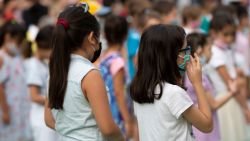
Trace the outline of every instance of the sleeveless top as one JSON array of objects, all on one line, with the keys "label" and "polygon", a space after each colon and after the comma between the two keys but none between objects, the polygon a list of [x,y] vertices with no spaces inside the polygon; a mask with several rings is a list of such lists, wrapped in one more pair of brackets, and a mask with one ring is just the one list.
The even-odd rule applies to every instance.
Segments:
[{"label": "sleeveless top", "polygon": [[102,76],[105,82],[105,84],[107,88],[107,92],[109,100],[109,103],[112,114],[112,116],[115,121],[115,122],[124,133],[125,131],[124,126],[124,122],[121,115],[116,98],[115,94],[114,87],[113,77],[111,71],[111,65],[114,60],[118,58],[122,58],[120,54],[118,53],[114,53],[101,60],[100,64],[100,68]]},{"label": "sleeveless top", "polygon": [[59,134],[62,141],[104,141],[104,138],[101,133],[97,125],[96,121],[89,103],[85,97],[82,90],[81,83],[82,80],[91,70],[96,69],[92,63],[88,60],[78,55],[73,55],[72,53],[71,57],[71,61],[68,74],[68,79],[66,91],[63,106],[63,110],[51,109],[55,120],[55,129]]}]

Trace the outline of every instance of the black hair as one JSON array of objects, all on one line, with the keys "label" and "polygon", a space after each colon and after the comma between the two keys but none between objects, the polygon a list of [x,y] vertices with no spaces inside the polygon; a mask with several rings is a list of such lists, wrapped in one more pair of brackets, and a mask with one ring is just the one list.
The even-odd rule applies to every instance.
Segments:
[{"label": "black hair", "polygon": [[176,8],[176,6],[174,2],[173,1],[159,0],[160,1],[155,1],[153,4],[153,9],[157,12],[162,15],[168,15],[172,10]]},{"label": "black hair", "polygon": [[54,28],[54,26],[50,25],[48,25],[44,27],[40,29],[40,30],[37,35],[35,40],[37,44],[37,47],[40,49],[51,49],[51,43],[52,35]]},{"label": "black hair", "polygon": [[244,18],[248,17],[248,12],[246,7],[244,6],[239,2],[233,2],[229,4],[234,8],[235,12],[236,15],[239,21],[240,21]]},{"label": "black hair", "polygon": [[86,38],[92,31],[96,37],[99,37],[100,32],[100,28],[96,18],[87,11],[81,6],[69,6],[60,14],[58,19],[62,19],[69,24],[69,28],[65,28],[63,24],[57,24],[53,33],[52,38],[52,53],[50,58],[49,71],[50,69],[49,92],[49,104],[50,108],[63,109],[63,103],[67,85],[67,81],[70,62],[70,56],[73,51],[80,49],[82,45],[85,38]]},{"label": "black hair", "polygon": [[128,32],[128,21],[127,23],[126,18],[118,16],[112,15],[106,18],[104,29],[105,35],[105,36],[107,40],[108,44],[113,44],[111,45],[118,44],[123,44],[123,43],[126,39]]},{"label": "black hair", "polygon": [[236,13],[234,7],[231,5],[220,5],[218,6],[212,10],[212,16],[215,17],[217,15],[226,14],[224,13],[229,14],[233,17],[237,14]]},{"label": "black hair", "polygon": [[26,59],[31,58],[33,54],[32,51],[32,42],[27,40],[24,40],[24,41],[21,46],[21,53],[24,59]]},{"label": "black hair", "polygon": [[3,0],[3,5],[5,6],[10,3],[8,2],[11,2],[11,0]]},{"label": "black hair", "polygon": [[203,33],[190,33],[192,34],[188,34],[186,38],[187,40],[187,44],[189,47],[190,45],[192,49],[191,50],[191,54],[194,55],[194,54],[200,46],[202,49],[208,42],[208,35],[207,35]]},{"label": "black hair", "polygon": [[18,22],[13,21],[9,21],[7,22],[3,25],[1,26],[0,31],[0,45],[1,47],[4,43],[4,40],[6,35],[9,34],[11,38],[13,38],[17,40],[19,44],[22,42],[25,37],[26,32],[26,28],[22,25],[17,23]]},{"label": "black hair", "polygon": [[216,32],[221,31],[225,28],[223,27],[230,25],[235,26],[235,22],[233,18],[229,13],[225,12],[224,13],[222,12],[220,13],[218,13],[212,18],[210,26],[210,29],[216,31]]},{"label": "black hair", "polygon": [[[141,38],[138,56],[138,70],[131,84],[130,89],[130,93],[133,100],[139,103],[153,103],[155,99],[160,99],[162,95],[163,91],[163,83],[166,82],[175,85],[181,85],[178,83],[181,78],[181,76],[178,69],[177,60],[179,52],[183,46],[185,41],[185,32],[183,28],[179,26],[173,25],[166,25],[161,24],[155,25],[150,27],[143,33]],[[155,93],[155,89],[158,84],[160,87],[160,91],[159,95]]]},{"label": "black hair", "polygon": [[103,5],[109,7],[113,6],[111,5],[114,4],[115,0],[103,0]]}]

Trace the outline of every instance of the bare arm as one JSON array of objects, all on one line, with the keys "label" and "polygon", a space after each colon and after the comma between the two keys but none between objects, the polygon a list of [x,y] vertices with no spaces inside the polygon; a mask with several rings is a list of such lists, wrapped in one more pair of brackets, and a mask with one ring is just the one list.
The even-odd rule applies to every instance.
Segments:
[{"label": "bare arm", "polygon": [[52,129],[55,129],[55,121],[50,108],[49,107],[49,102],[47,98],[46,97],[45,104],[45,110],[44,115],[45,113],[44,118],[45,122],[48,127]]},{"label": "bare arm", "polygon": [[122,69],[114,76],[113,81],[114,79],[114,89],[115,95],[118,105],[120,111],[123,119],[125,123],[126,131],[127,136],[130,137],[132,133],[132,118],[129,112],[128,107],[126,100],[126,97],[124,91],[125,90],[124,85],[124,78],[125,74],[124,69]]},{"label": "bare arm", "polygon": [[219,74],[222,78],[228,89],[229,89],[229,85],[230,81],[234,81],[233,80],[230,76],[225,66],[221,66],[217,68],[217,70]]},{"label": "bare arm", "polygon": [[121,112],[123,119],[125,122],[129,122],[131,119],[130,114],[127,107],[128,107],[126,101],[126,99],[124,91],[125,88],[124,87],[125,83],[124,85],[124,78],[123,80],[125,73],[124,75],[124,71],[123,69],[121,70],[115,75],[114,80],[114,88],[116,99],[117,100],[119,109]]},{"label": "bare arm", "polygon": [[7,124],[10,122],[9,112],[9,108],[6,97],[4,93],[4,88],[2,84],[0,84],[0,106],[3,113],[2,117],[1,117],[4,123]]},{"label": "bare arm", "polygon": [[195,127],[201,131],[207,133],[212,131],[213,127],[213,123],[212,118],[211,111],[207,102],[207,101],[205,97],[205,92],[202,85],[200,84],[195,84],[197,85],[193,87],[195,87],[198,101],[198,108],[197,108],[194,106],[192,106],[186,110],[183,114],[186,119]]},{"label": "bare arm", "polygon": [[92,71],[88,73],[82,81],[82,88],[88,99],[94,115],[98,125],[102,133],[108,140],[113,141],[124,141],[124,138],[121,133],[118,127],[115,123],[112,117],[111,111],[110,110],[108,101],[107,94],[104,83],[98,70],[93,70]]},{"label": "bare arm", "polygon": [[29,90],[31,97],[32,102],[34,102],[38,104],[44,105],[45,103],[45,99],[42,95],[41,97],[40,91],[40,87],[35,85],[29,85]]},{"label": "bare arm", "polygon": [[206,92],[206,96],[209,104],[211,108],[211,110],[212,110],[214,111],[218,109],[222,106],[229,100],[233,97],[233,93],[231,92],[227,93],[229,94],[224,95],[221,97],[217,99],[216,99],[212,96],[210,92]]},{"label": "bare arm", "polygon": [[187,67],[187,73],[189,78],[193,85],[196,92],[196,94],[198,102],[198,108],[197,108],[194,106],[192,106],[186,110],[183,114],[186,119],[202,132],[211,132],[213,128],[213,124],[211,111],[206,99],[205,92],[205,91],[202,85],[201,74],[201,65],[200,65],[198,56],[195,53],[195,59],[190,56],[191,58],[191,60]]},{"label": "bare arm", "polygon": [[[230,91],[229,85],[231,84],[229,83],[233,83],[235,82],[232,82],[236,80],[232,80],[230,76],[227,71],[225,66],[220,66],[222,67],[218,67],[217,70],[225,83]],[[240,94],[239,94],[235,96],[236,99],[238,103],[239,103],[243,110],[249,110],[248,107],[246,97]]]}]

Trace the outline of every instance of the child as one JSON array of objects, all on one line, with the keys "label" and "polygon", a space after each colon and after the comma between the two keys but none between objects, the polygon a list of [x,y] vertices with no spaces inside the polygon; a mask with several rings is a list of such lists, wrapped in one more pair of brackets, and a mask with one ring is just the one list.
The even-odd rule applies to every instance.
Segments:
[{"label": "child", "polygon": [[[156,12],[150,9],[146,9],[148,10],[145,10],[145,12],[141,13],[138,19],[138,23],[140,24],[141,33],[149,27],[153,25],[155,25],[159,24],[163,22],[162,19],[162,17]],[[138,50],[137,50],[136,54],[133,61],[134,61],[135,71],[137,67],[138,55]]]},{"label": "child", "polygon": [[208,34],[209,30],[210,23],[212,18],[212,12],[218,4],[218,1],[212,0],[204,0],[206,1],[202,1],[201,6],[202,10],[201,21],[200,28],[203,32],[204,30],[204,33]]},{"label": "child", "polygon": [[160,1],[155,1],[153,4],[153,8],[155,11],[159,13],[162,18],[163,23],[167,24],[171,24],[176,25],[180,24],[177,18],[177,9],[175,3],[173,1],[159,0]]},{"label": "child", "polygon": [[[135,102],[134,104],[135,112],[138,121],[140,140],[145,141],[170,141],[174,140],[189,141],[193,141],[191,130],[191,124],[203,132],[208,132],[212,131],[212,118],[210,110],[205,97],[204,90],[201,83],[201,68],[197,54],[194,58],[190,56],[190,48],[186,47],[187,43],[186,42],[184,30],[180,26],[166,25],[156,25],[150,27],[143,33],[140,44],[138,60],[138,70],[134,79],[132,82],[130,90],[131,96]],[[189,61],[187,68],[188,76],[195,88],[198,99],[198,109],[194,106],[192,101],[188,95],[182,87],[182,78],[181,74],[186,71],[186,65]]]},{"label": "child", "polygon": [[204,32],[202,31],[201,31],[200,27],[201,23],[201,8],[197,6],[188,6],[184,8],[182,12],[182,25],[186,33],[189,34],[195,32]]},{"label": "child", "polygon": [[[231,47],[230,47],[234,40],[235,34],[235,24],[233,18],[226,12],[220,12],[214,16],[211,22],[210,30],[211,34],[214,39],[212,50],[212,56],[207,67],[207,71],[210,78],[212,82],[216,92],[218,96],[223,96],[230,91],[230,83],[237,83],[236,80],[237,76],[234,64],[234,59]],[[219,124],[220,124],[221,140],[226,141],[240,141],[244,140],[245,136],[245,123],[243,115],[241,108],[241,106],[247,118],[249,110],[245,100],[240,94],[235,97],[237,99],[232,99],[227,102],[223,107],[218,110]]]},{"label": "child", "polygon": [[12,21],[13,22],[8,22],[4,24],[1,28],[0,43],[1,48],[0,53],[0,63],[1,61],[0,70],[0,119],[1,117],[0,124],[0,141],[18,141],[31,140],[29,118],[29,113],[30,107],[29,98],[25,81],[26,77],[25,75],[24,64],[20,55],[20,46],[25,36],[25,29],[20,25]]},{"label": "child", "polygon": [[49,68],[50,70],[49,89],[48,98],[46,101],[45,118],[47,126],[57,131],[60,135],[60,140],[81,141],[91,140],[94,141],[101,141],[105,140],[116,141],[125,141],[118,127],[112,118],[104,83],[99,72],[92,63],[97,60],[101,52],[101,45],[99,41],[100,33],[99,25],[95,17],[88,12],[88,5],[84,3],[80,3],[80,4],[67,7],[59,16],[55,30],[52,37],[52,45],[53,49],[51,55]]},{"label": "child", "polygon": [[[239,3],[234,3],[234,8],[235,6],[237,18],[239,22],[237,29],[235,44],[235,53],[237,54],[236,59],[236,63],[239,71],[238,72],[239,80],[240,78],[243,82],[243,88],[241,89],[246,98],[249,93],[249,87],[250,69],[250,60],[249,35],[249,23],[248,12],[246,8]],[[250,124],[250,121],[248,121],[249,122]]]},{"label": "child", "polygon": [[122,131],[125,127],[125,131],[129,138],[130,135],[131,137],[131,130],[133,125],[132,122],[132,117],[129,112],[127,98],[126,99],[125,88],[125,81],[126,75],[125,62],[121,55],[121,50],[126,39],[128,30],[128,23],[127,23],[125,18],[115,16],[111,16],[106,19],[104,31],[105,31],[105,36],[107,40],[108,46],[108,48],[103,55],[101,59],[100,64],[101,73],[105,82],[105,83],[108,88],[109,92],[108,91],[109,102],[112,114],[115,121]]},{"label": "child", "polygon": [[[215,99],[216,93],[214,93],[214,89],[204,69],[203,68],[202,79],[202,83],[205,89],[206,93],[206,97],[209,105],[213,113],[212,112],[213,120],[213,126],[214,128],[212,132],[208,134],[203,133],[194,127],[193,128],[194,134],[196,141],[220,141],[220,136],[218,119],[216,110],[223,106],[226,102],[232,98],[235,93],[235,86],[231,86],[234,91],[234,93],[230,92],[221,97],[217,99]],[[208,63],[210,59],[212,54],[211,51],[211,42],[208,36],[204,34],[198,33],[192,33],[187,36],[187,43],[192,49],[192,54],[196,52],[199,56],[201,65],[204,67]],[[190,96],[194,103],[197,104],[197,100],[196,96],[195,91],[191,83],[186,76],[185,83],[185,87],[187,88],[187,92]]]},{"label": "child", "polygon": [[132,80],[135,74],[135,68],[134,59],[137,53],[138,47],[139,49],[140,35],[140,25],[138,24],[138,20],[140,17],[139,15],[146,9],[150,8],[150,4],[148,0],[129,0],[128,5],[128,11],[131,18],[132,16],[132,22],[129,29],[127,43],[126,42],[127,54],[127,61],[130,81]]},{"label": "child", "polygon": [[31,111],[30,116],[31,120],[31,124],[33,132],[34,141],[39,141],[44,140],[51,141],[55,141],[56,136],[54,131],[46,127],[44,120],[44,108],[46,91],[47,87],[48,71],[48,65],[46,60],[48,60],[50,53],[51,48],[50,44],[52,32],[54,28],[52,27],[54,26],[44,26],[39,32],[36,38],[37,50],[36,54],[32,58],[28,60],[28,63],[27,82],[32,103]]}]

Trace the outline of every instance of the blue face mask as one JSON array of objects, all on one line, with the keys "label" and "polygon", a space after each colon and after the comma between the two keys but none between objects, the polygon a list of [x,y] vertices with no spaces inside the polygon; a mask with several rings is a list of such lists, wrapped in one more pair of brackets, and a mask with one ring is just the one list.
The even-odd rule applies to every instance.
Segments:
[{"label": "blue face mask", "polygon": [[249,29],[250,28],[246,27],[242,30],[242,33],[246,36],[250,35],[249,34]]},{"label": "blue face mask", "polygon": [[184,59],[183,63],[178,65],[179,69],[179,71],[182,77],[184,75],[186,71],[186,68],[187,62],[191,61],[190,60],[190,55],[188,54],[186,54],[183,59]]},{"label": "blue face mask", "polygon": [[207,58],[203,55],[199,57],[200,63],[203,67],[207,62]]}]

